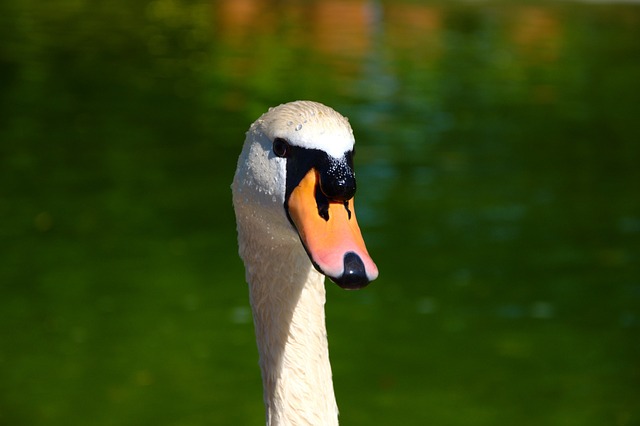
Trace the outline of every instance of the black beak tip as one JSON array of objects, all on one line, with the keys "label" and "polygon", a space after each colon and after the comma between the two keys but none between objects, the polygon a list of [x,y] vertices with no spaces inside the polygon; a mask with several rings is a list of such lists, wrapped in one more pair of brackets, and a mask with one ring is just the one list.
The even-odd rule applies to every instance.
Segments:
[{"label": "black beak tip", "polygon": [[344,289],[355,290],[366,287],[370,282],[367,276],[364,264],[359,256],[353,252],[347,252],[344,257],[344,271],[341,277],[330,277],[334,282]]}]

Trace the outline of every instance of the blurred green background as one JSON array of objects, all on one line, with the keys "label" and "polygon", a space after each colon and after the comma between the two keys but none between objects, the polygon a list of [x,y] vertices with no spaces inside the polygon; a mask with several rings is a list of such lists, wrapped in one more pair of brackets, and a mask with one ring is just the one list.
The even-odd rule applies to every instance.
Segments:
[{"label": "blurred green background", "polygon": [[349,117],[357,138],[358,209],[360,225],[382,275],[361,292],[345,292],[328,282],[327,320],[336,391],[343,425],[640,425],[640,5],[563,2],[524,3],[384,1],[132,0],[3,0],[0,13],[0,425],[246,425],[264,423],[260,377],[243,267],[238,257],[229,188],[246,128],[270,106],[296,99],[313,99],[330,105]]}]

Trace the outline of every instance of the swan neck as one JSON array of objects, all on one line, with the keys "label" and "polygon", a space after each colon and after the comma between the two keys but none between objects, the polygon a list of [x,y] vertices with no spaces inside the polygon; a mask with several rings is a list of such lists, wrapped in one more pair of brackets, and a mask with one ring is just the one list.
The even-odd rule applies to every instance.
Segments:
[{"label": "swan neck", "polygon": [[253,259],[260,267],[248,270],[247,274],[262,375],[267,419],[267,425],[338,425],[338,411],[334,395],[324,313],[325,297],[324,277],[313,268],[300,243],[257,252],[266,254],[260,259]]}]

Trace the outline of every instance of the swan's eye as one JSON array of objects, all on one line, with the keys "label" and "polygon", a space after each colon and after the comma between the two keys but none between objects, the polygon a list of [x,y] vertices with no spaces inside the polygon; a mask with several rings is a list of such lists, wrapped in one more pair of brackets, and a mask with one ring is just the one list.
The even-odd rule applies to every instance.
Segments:
[{"label": "swan's eye", "polygon": [[288,143],[285,139],[281,138],[276,138],[273,143],[273,151],[276,156],[281,157],[285,157],[289,154],[290,148],[290,147]]}]

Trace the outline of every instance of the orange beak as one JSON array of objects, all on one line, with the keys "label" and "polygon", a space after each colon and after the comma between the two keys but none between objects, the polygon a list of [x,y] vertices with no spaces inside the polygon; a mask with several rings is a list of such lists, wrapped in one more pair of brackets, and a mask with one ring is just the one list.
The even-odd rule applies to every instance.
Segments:
[{"label": "orange beak", "polygon": [[329,202],[328,209],[328,219],[320,215],[316,194],[319,189],[320,181],[318,172],[312,167],[303,178],[297,187],[293,189],[287,203],[288,213],[298,232],[302,242],[312,262],[316,268],[343,288],[352,289],[362,288],[378,277],[378,269],[368,253],[355,216],[353,197],[345,202]]}]

